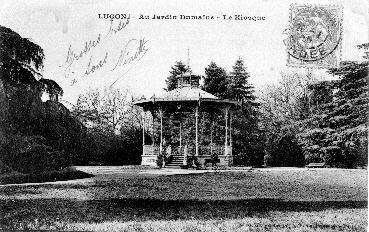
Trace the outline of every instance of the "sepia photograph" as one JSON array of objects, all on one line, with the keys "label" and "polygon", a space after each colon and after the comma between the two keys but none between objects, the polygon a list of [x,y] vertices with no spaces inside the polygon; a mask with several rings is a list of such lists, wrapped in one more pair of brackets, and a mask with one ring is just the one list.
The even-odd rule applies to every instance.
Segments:
[{"label": "sepia photograph", "polygon": [[369,0],[236,0],[232,1],[210,0],[0,0],[0,231],[65,231],[190,232],[305,231],[332,232],[338,231],[359,232],[368,230],[368,193],[369,39]]}]

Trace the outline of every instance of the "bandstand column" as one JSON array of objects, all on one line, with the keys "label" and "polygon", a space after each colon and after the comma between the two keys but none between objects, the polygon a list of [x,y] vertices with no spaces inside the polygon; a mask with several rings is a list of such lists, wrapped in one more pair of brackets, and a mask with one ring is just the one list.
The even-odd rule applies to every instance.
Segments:
[{"label": "bandstand column", "polygon": [[229,107],[225,108],[225,154],[226,152],[226,151],[228,143],[228,114],[229,108],[227,108]]},{"label": "bandstand column", "polygon": [[160,118],[160,154],[162,154],[163,150],[163,111],[161,106],[159,110]]},{"label": "bandstand column", "polygon": [[212,116],[211,118],[212,122],[211,123],[210,140],[210,154],[212,157],[213,151],[213,134],[214,124],[214,120]]},{"label": "bandstand column", "polygon": [[230,109],[229,114],[229,119],[230,117],[229,122],[230,125],[229,126],[229,139],[230,143],[229,143],[232,148],[232,112]]},{"label": "bandstand column", "polygon": [[154,126],[154,122],[155,118],[154,110],[151,111],[152,117],[152,142],[153,148],[154,150],[155,138],[154,137],[155,133],[154,128],[155,130]]},{"label": "bandstand column", "polygon": [[195,152],[195,156],[198,156],[199,155],[199,151],[198,136],[198,125],[199,107],[200,106],[196,105],[195,112],[195,128],[196,132],[194,133],[196,133],[195,142],[195,147],[196,151]]},{"label": "bandstand column", "polygon": [[142,118],[142,144],[144,147],[145,143],[145,120],[146,120],[145,116],[145,112],[144,110],[141,114]]},{"label": "bandstand column", "polygon": [[179,126],[179,147],[181,153],[182,143],[182,116],[180,113],[179,121],[180,125]]}]

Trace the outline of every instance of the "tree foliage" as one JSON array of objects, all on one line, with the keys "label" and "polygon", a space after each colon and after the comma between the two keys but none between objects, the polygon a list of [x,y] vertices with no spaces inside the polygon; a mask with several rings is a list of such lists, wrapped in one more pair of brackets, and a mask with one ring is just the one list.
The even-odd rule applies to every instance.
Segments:
[{"label": "tree foliage", "polygon": [[97,127],[113,132],[123,127],[124,125],[134,123],[138,124],[139,113],[136,108],[133,107],[132,96],[127,89],[120,89],[112,87],[106,87],[103,89],[92,89],[83,94],[80,94],[77,100],[77,104],[72,108],[75,116],[85,123],[92,124],[93,127]]},{"label": "tree foliage", "polygon": [[242,107],[239,109],[235,109],[233,115],[233,124],[234,138],[233,149],[236,155],[234,162],[237,165],[243,165],[262,166],[264,154],[265,153],[264,146],[265,144],[264,133],[260,127],[260,114],[259,107],[260,105],[256,98],[253,85],[249,83],[250,76],[246,69],[244,62],[240,57],[236,61],[232,71],[227,79],[229,84],[227,90],[228,98],[232,100],[241,102]]},{"label": "tree foliage", "polygon": [[131,164],[139,164],[142,151],[142,144],[141,139],[142,135],[141,126],[141,110],[137,107],[133,105],[133,97],[127,89],[120,89],[112,87],[106,87],[102,89],[92,89],[85,93],[79,95],[77,103],[73,108],[73,115],[88,127],[87,133],[90,139],[90,145],[94,148],[89,154],[88,160],[91,162],[102,163],[106,165]]},{"label": "tree foliage", "polygon": [[205,75],[202,87],[202,89],[216,96],[224,99],[228,97],[228,89],[229,81],[227,73],[225,69],[221,67],[217,66],[216,62],[211,62],[205,69]]},{"label": "tree foliage", "polygon": [[297,73],[282,72],[281,75],[281,79],[275,84],[269,85],[259,93],[260,103],[261,101],[260,114],[260,123],[266,137],[265,148],[268,162],[267,165],[276,166],[301,166],[305,164],[303,150],[300,144],[297,135],[299,132],[301,126],[300,121],[309,116],[308,91],[309,83],[313,82],[314,77]]},{"label": "tree foliage", "polygon": [[[232,71],[228,74],[225,69],[212,62],[209,65],[205,70],[205,75],[202,89],[222,99],[228,99],[241,102],[243,107],[238,109],[233,109],[232,124],[233,143],[234,163],[236,165],[248,165],[259,166],[263,163],[264,149],[264,138],[263,133],[259,127],[259,116],[258,109],[259,105],[254,94],[253,86],[248,81],[250,76],[246,69],[243,61],[240,57],[235,63]],[[224,117],[214,117],[210,120],[215,120],[217,125],[223,125]],[[216,127],[215,129],[215,135],[220,134]]]},{"label": "tree foliage", "polygon": [[21,37],[19,34],[6,27],[0,26],[0,55],[1,59],[0,72],[0,79],[8,83],[28,86],[33,87],[37,86],[37,81],[35,75],[41,76],[40,71],[42,70],[44,57],[43,49],[38,45],[26,38]]},{"label": "tree foliage", "polygon": [[167,87],[165,89],[166,91],[170,91],[176,88],[177,87],[178,77],[179,75],[190,71],[190,68],[185,65],[182,61],[178,61],[171,67],[170,74],[167,78],[166,83]]},{"label": "tree foliage", "polygon": [[228,93],[228,97],[231,99],[249,104],[253,104],[255,103],[254,88],[249,82],[249,80],[248,80],[250,76],[248,72],[246,71],[246,67],[244,66],[244,62],[240,57],[235,63],[233,67],[233,71],[230,73],[229,78]]},{"label": "tree foliage", "polygon": [[41,78],[39,81],[40,86],[42,91],[48,93],[51,100],[58,101],[58,97],[63,95],[63,90],[54,80]]},{"label": "tree foliage", "polygon": [[43,78],[41,74],[44,57],[43,49],[29,39],[23,38],[17,33],[8,28],[0,27],[0,100],[1,104],[0,137],[0,162],[4,163],[9,166],[14,170],[22,172],[37,172],[58,169],[75,162],[76,157],[83,153],[86,147],[83,142],[85,137],[83,125],[70,115],[69,110],[63,105],[56,101],[50,101],[42,102],[41,97],[42,92],[44,91],[57,96],[62,94],[63,90],[55,81]]},{"label": "tree foliage", "polygon": [[[262,104],[262,124],[265,129],[267,138],[266,147],[268,154],[267,159],[271,165],[287,165],[283,161],[288,155],[287,149],[282,157],[279,148],[284,140],[283,147],[287,147],[297,143],[304,156],[305,164],[312,162],[324,162],[329,165],[339,167],[347,167],[366,166],[367,162],[368,94],[368,61],[358,62],[341,62],[340,67],[327,70],[339,79],[333,80],[316,81],[312,76],[284,75],[277,85],[270,86],[261,94]],[[287,146],[285,138],[290,138],[290,145]],[[358,48],[367,49],[366,45]],[[303,159],[294,159],[298,161]]]},{"label": "tree foliage", "polygon": [[[319,96],[323,94],[328,97],[314,105],[313,112],[310,119],[302,122],[306,127],[300,135],[301,141],[307,154],[307,158],[314,157],[318,160],[327,162],[333,166],[355,167],[367,165],[367,156],[368,110],[368,105],[369,101],[368,94],[368,61],[358,62],[347,61],[341,63],[339,68],[330,69],[329,73],[339,76],[339,80],[332,82],[327,82],[312,86],[313,94]],[[322,87],[324,89],[332,89],[328,95],[326,91],[321,91]],[[362,45],[358,48],[368,48]],[[333,89],[337,90],[334,93]],[[316,135],[319,135],[317,140]]]}]

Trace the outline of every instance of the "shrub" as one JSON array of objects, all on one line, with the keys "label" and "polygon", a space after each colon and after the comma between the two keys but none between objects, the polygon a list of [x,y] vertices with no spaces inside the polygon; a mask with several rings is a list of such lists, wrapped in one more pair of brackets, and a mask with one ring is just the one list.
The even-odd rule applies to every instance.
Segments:
[{"label": "shrub", "polygon": [[367,166],[368,158],[368,144],[367,139],[361,139],[363,140],[355,139],[357,140],[346,142],[343,146],[343,153],[342,155],[343,161],[346,167],[350,168],[354,168],[359,166],[364,167],[362,166]]},{"label": "shrub", "polygon": [[8,166],[15,171],[23,173],[38,173],[46,171],[57,170],[67,166],[67,163],[61,151],[54,151],[51,147],[44,144],[45,140],[43,137],[37,136],[8,136],[8,140],[1,144],[0,148],[0,152],[2,155],[2,161]]},{"label": "shrub", "polygon": [[326,164],[333,166],[341,166],[343,161],[342,152],[341,148],[337,146],[327,146],[329,147],[325,147],[322,149],[324,156],[323,154],[323,159]]},{"label": "shrub", "polygon": [[235,153],[233,158],[234,160],[234,165],[250,165],[251,161],[251,157],[245,152],[238,152],[240,153],[233,152]]},{"label": "shrub", "polygon": [[306,151],[304,151],[305,158],[305,162],[306,164],[313,163],[320,163],[324,161],[320,154],[312,152]]},{"label": "shrub", "polygon": [[8,166],[9,165],[3,164],[5,163],[0,160],[0,174],[4,174],[13,172],[13,169]]},{"label": "shrub", "polygon": [[273,159],[272,155],[268,152],[266,152],[266,154],[264,156],[264,165],[267,166],[271,166],[273,163]]},{"label": "shrub", "polygon": [[305,161],[306,164],[313,163],[319,163],[324,162],[323,158],[321,154],[321,147],[318,145],[314,145],[312,146],[306,147],[303,153],[304,153]]},{"label": "shrub", "polygon": [[276,166],[303,166],[305,163],[305,159],[304,154],[295,136],[291,134],[287,134],[279,139],[279,140],[272,152],[273,160],[273,165]]},{"label": "shrub", "polygon": [[[250,141],[247,145],[243,144],[234,145],[233,150],[234,157],[233,158],[233,164],[237,166],[239,165],[242,166],[252,166],[257,167],[262,166],[264,162],[265,148],[263,144],[261,142],[257,141]],[[243,146],[245,147],[239,147],[241,146],[239,145]]]}]

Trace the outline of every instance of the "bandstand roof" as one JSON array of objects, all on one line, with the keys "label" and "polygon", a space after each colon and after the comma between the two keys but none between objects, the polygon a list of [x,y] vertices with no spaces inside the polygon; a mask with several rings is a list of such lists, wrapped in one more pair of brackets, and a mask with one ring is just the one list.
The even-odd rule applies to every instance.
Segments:
[{"label": "bandstand roof", "polygon": [[177,88],[171,91],[165,93],[161,95],[155,95],[148,99],[144,99],[134,102],[134,104],[143,107],[154,105],[161,105],[177,103],[181,103],[200,102],[198,101],[205,102],[209,102],[217,104],[234,105],[238,105],[238,102],[224,99],[220,99],[217,97],[197,87],[191,87],[187,87]]},{"label": "bandstand roof", "polygon": [[187,87],[177,88],[171,91],[167,92],[162,95],[157,96],[157,98],[162,99],[178,101],[185,100],[183,101],[188,101],[195,100],[195,101],[206,98],[207,99],[219,99],[219,98],[199,88],[195,87],[185,86]]},{"label": "bandstand roof", "polygon": [[[239,105],[238,102],[225,99],[221,99],[199,88],[198,81],[200,77],[189,73],[182,74],[178,76],[180,77],[178,84],[178,87],[170,91],[164,93],[160,95],[154,95],[148,99],[142,99],[138,101],[134,102],[135,105],[146,108],[156,106],[169,106],[175,104],[191,104],[191,102],[196,103],[206,103],[209,105]],[[191,80],[191,79],[195,81],[195,85]]]}]

